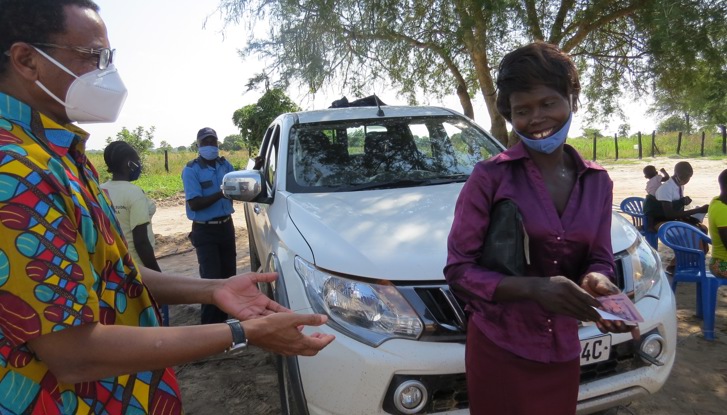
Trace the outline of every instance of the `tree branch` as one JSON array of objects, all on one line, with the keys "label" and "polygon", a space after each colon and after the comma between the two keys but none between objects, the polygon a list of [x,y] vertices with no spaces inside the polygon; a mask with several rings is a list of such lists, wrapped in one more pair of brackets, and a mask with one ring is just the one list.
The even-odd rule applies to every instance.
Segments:
[{"label": "tree branch", "polygon": [[528,28],[532,37],[537,40],[544,40],[544,36],[541,29],[534,0],[526,0],[524,1],[526,9],[527,19]]},{"label": "tree branch", "polygon": [[624,8],[615,10],[609,14],[600,17],[593,22],[589,23],[586,19],[582,19],[583,23],[577,27],[579,28],[574,35],[563,43],[560,49],[567,53],[568,53],[582,42],[590,33],[614,21],[629,15],[638,10],[644,7],[644,5],[655,0],[641,0],[639,1],[634,1]]},{"label": "tree branch", "polygon": [[559,44],[563,37],[564,29],[564,25],[565,19],[570,11],[572,10],[575,2],[575,0],[562,0],[558,11],[553,24],[549,39],[549,43],[555,44]]}]

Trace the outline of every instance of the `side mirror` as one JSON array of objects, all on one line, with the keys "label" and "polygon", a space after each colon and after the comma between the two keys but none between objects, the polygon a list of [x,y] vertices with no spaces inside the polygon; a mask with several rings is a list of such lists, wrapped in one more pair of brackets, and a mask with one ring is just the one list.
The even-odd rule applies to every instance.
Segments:
[{"label": "side mirror", "polygon": [[254,201],[261,195],[263,179],[261,171],[256,170],[242,170],[228,173],[224,176],[221,187],[223,194],[230,199],[246,202],[250,202]]}]

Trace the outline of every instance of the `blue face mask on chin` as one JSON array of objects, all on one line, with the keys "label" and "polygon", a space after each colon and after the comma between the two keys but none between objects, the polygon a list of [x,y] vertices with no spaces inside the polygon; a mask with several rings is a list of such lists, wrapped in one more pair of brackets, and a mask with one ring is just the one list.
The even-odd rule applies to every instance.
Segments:
[{"label": "blue face mask on chin", "polygon": [[520,138],[524,145],[532,150],[541,153],[550,154],[563,144],[566,140],[572,120],[573,113],[571,112],[567,120],[559,130],[548,137],[541,139],[532,139],[528,138],[516,130],[514,131]]},{"label": "blue face mask on chin", "polygon": [[199,152],[200,156],[206,160],[210,161],[215,160],[218,158],[219,154],[219,148],[215,146],[204,146],[199,148]]},{"label": "blue face mask on chin", "polygon": [[129,173],[129,181],[132,182],[138,180],[141,174],[142,170],[142,166],[135,163],[134,162]]}]

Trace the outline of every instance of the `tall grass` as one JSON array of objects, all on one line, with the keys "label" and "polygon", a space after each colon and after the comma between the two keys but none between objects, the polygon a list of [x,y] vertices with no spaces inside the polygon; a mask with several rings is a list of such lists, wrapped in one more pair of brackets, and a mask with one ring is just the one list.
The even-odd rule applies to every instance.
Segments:
[{"label": "tall grass", "polygon": [[[654,138],[654,156],[680,156],[686,158],[701,157],[701,145],[702,137],[701,132],[689,135],[683,134],[680,150],[677,155],[678,133],[669,133],[657,134]],[[639,155],[638,144],[638,136],[635,134],[629,137],[618,137],[618,159],[638,159]],[[614,136],[596,138],[596,161],[616,160],[616,149]],[[704,143],[704,158],[722,158],[722,136],[718,133],[706,133]],[[569,138],[568,143],[577,149],[585,159],[593,160],[593,137]],[[641,138],[642,157],[652,157],[652,134],[643,134]]]},{"label": "tall grass", "polygon": [[[143,168],[141,177],[134,183],[142,188],[151,199],[164,199],[178,194],[183,191],[181,176],[182,171],[188,162],[197,157],[197,153],[191,152],[168,151],[168,163],[169,173],[165,169],[164,152],[152,152],[142,155]],[[220,152],[233,166],[236,170],[243,169],[247,164],[249,158],[247,150],[230,152],[224,151]],[[107,171],[102,152],[89,152],[88,157],[99,172],[101,183],[110,180],[111,176]]]}]

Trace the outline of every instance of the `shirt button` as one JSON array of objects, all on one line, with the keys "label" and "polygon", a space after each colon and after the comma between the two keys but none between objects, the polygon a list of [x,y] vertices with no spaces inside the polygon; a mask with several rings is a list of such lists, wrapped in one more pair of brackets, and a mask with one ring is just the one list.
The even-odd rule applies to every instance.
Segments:
[{"label": "shirt button", "polygon": [[551,319],[547,319],[547,322],[550,323],[551,323]]},{"label": "shirt button", "polygon": [[552,333],[553,330],[552,329],[548,329],[548,331]]},{"label": "shirt button", "polygon": [[556,260],[553,261],[554,264],[558,264],[558,261]]},{"label": "shirt button", "polygon": [[560,240],[561,240],[561,237],[558,237],[555,239]]}]

